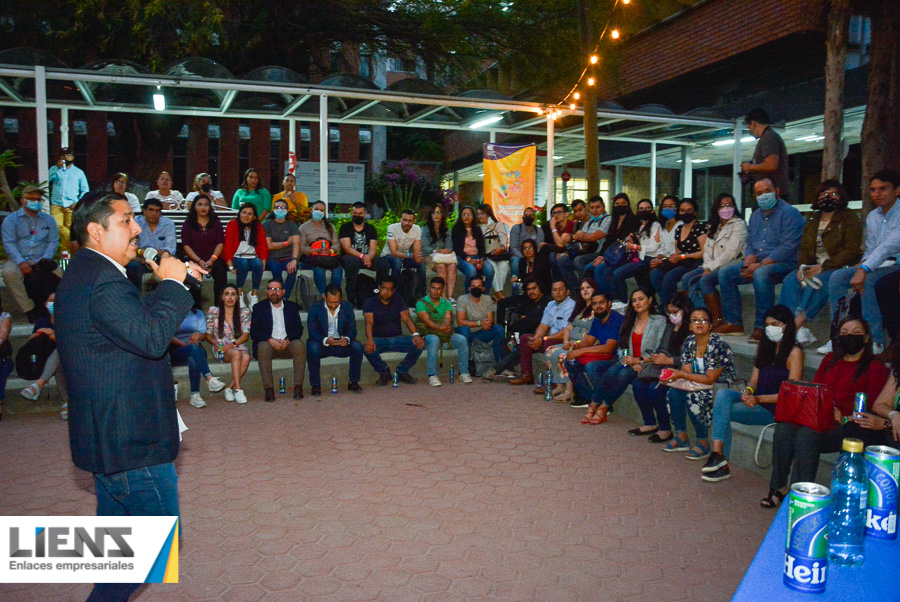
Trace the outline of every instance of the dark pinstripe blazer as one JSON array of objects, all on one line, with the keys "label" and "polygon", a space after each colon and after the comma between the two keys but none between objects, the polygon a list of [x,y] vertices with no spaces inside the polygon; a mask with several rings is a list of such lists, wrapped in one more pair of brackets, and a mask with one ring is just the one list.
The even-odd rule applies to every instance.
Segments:
[{"label": "dark pinstripe blazer", "polygon": [[170,341],[192,305],[192,297],[182,285],[171,281],[163,281],[156,290],[142,299],[133,284],[104,256],[86,248],[76,253],[69,265],[56,293],[55,318],[58,348],[69,391],[69,429],[71,453],[76,467],[95,473],[109,474],[173,461],[178,452],[179,442],[171,366],[167,352]]}]

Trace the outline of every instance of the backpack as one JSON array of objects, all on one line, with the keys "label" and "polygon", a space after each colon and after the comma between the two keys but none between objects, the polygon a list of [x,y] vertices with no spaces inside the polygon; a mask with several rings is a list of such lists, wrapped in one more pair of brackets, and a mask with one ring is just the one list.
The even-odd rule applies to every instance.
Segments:
[{"label": "backpack", "polygon": [[300,303],[304,310],[309,311],[314,304],[322,300],[322,295],[320,295],[313,282],[309,277],[302,275],[298,275],[297,282],[297,292]]},{"label": "backpack", "polygon": [[861,295],[854,292],[839,299],[835,308],[830,330],[830,340],[835,342],[839,333],[839,326],[842,320],[848,316],[862,317],[861,299]]},{"label": "backpack", "polygon": [[401,271],[399,282],[399,291],[403,299],[408,307],[415,307],[418,297],[417,293],[418,281],[418,273],[416,269],[410,268],[406,268]]},{"label": "backpack", "polygon": [[357,308],[361,308],[365,300],[375,295],[377,286],[374,278],[366,274],[359,274],[357,277],[354,291],[348,291],[348,294],[353,294],[353,301]]},{"label": "backpack", "polygon": [[480,341],[476,340],[471,343],[469,356],[470,372],[471,376],[483,376],[490,369],[494,366],[495,360],[493,352],[493,346],[491,342]]}]

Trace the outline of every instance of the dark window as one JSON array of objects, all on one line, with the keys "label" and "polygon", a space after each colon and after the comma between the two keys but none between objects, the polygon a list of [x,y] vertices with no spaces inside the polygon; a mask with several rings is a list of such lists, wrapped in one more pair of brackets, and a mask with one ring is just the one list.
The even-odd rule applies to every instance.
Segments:
[{"label": "dark window", "polygon": [[173,189],[181,191],[191,191],[190,178],[188,171],[187,161],[188,149],[189,127],[186,123],[177,135],[173,148],[172,178],[173,182]]},{"label": "dark window", "polygon": [[329,162],[340,162],[340,130],[337,128],[329,128]]},{"label": "dark window", "polygon": [[250,128],[249,123],[242,121],[239,125],[239,171],[238,178],[239,186],[243,185],[243,175],[250,166]]},{"label": "dark window", "polygon": [[[211,124],[208,127],[208,159],[207,172],[212,176],[213,182],[218,182],[218,177],[220,146],[220,138],[221,130],[219,125]],[[191,182],[191,188],[193,188],[193,182]]]},{"label": "dark window", "polygon": [[361,51],[359,59],[359,75],[368,79],[374,79],[373,57],[371,53],[367,51]]},{"label": "dark window", "polygon": [[358,134],[359,144],[359,162],[364,164],[366,176],[370,175],[372,151],[372,130],[371,126],[360,126]]},{"label": "dark window", "polygon": [[269,190],[274,194],[279,188],[279,184],[282,178],[283,166],[281,162],[281,126],[270,126],[270,141]]},{"label": "dark window", "polygon": [[309,127],[305,126],[301,126],[301,136],[299,152],[297,158],[298,161],[309,161],[311,154],[311,132]]}]

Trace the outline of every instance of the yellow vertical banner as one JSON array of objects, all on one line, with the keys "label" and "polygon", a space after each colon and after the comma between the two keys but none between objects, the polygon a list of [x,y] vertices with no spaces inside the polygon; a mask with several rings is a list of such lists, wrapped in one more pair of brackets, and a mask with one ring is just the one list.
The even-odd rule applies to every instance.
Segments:
[{"label": "yellow vertical banner", "polygon": [[536,144],[520,145],[501,145],[487,142],[483,148],[484,190],[484,201],[491,205],[498,220],[510,227],[520,222],[525,207],[534,207],[536,157],[537,153]]}]

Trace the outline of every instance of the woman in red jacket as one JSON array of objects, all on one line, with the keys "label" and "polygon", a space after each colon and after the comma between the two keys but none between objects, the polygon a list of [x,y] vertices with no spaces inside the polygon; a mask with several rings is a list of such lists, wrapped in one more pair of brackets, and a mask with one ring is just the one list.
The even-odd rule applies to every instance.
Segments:
[{"label": "woman in red jacket", "polygon": [[261,283],[265,262],[268,256],[268,247],[265,233],[258,217],[256,206],[251,203],[246,203],[241,206],[238,218],[228,224],[225,234],[225,243],[223,257],[230,271],[235,272],[236,276],[236,286],[242,299],[243,289],[248,273],[252,273],[252,289],[247,298],[246,307],[252,307],[258,300],[258,293]]}]

